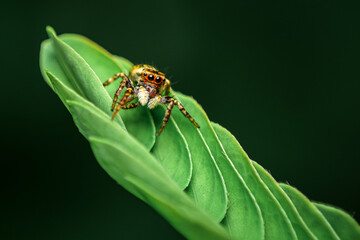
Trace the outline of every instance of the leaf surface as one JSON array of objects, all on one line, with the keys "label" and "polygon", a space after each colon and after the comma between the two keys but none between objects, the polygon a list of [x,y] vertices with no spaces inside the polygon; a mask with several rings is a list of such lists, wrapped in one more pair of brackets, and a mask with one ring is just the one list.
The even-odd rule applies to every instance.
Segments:
[{"label": "leaf surface", "polygon": [[[156,141],[151,151],[166,170],[173,180],[178,184],[180,188],[185,189],[189,185],[192,175],[192,156],[190,151],[189,146],[181,130],[175,121],[171,116],[167,125],[161,135],[156,138]],[[159,130],[165,115],[166,106],[158,106],[150,111],[152,115],[154,120],[156,132]],[[132,66],[132,63],[124,58],[116,56],[114,57],[118,64],[126,67],[128,72]]]},{"label": "leaf surface", "polygon": [[294,205],[290,199],[278,184],[266,170],[262,168],[259,164],[252,160],[252,164],[255,168],[261,179],[266,185],[272,193],[276,198],[286,213],[297,235],[298,239],[317,239],[315,235],[311,231],[302,219]]},{"label": "leaf surface", "polygon": [[296,239],[296,234],[285,212],[277,200],[258,175],[245,152],[232,134],[219,125],[213,124],[216,133],[222,143],[225,151],[231,160],[238,173],[241,175],[249,189],[255,198],[257,203],[260,208],[264,223],[265,231],[265,239]]},{"label": "leaf surface", "polygon": [[[180,188],[185,189],[189,185],[192,175],[192,158],[189,146],[182,132],[176,122],[171,117],[161,135],[156,138],[155,144],[151,151],[158,160],[166,170],[175,182],[177,182]],[[162,123],[166,108],[162,106],[158,106],[153,110],[151,112],[157,129],[159,129]]]},{"label": "leaf surface", "polygon": [[120,79],[105,89],[101,83],[119,71],[128,74],[133,63],[122,57],[114,56],[95,43],[84,37],[73,34],[65,34],[58,37],[52,29],[48,28],[50,39],[42,42],[40,56],[40,68],[46,82],[58,95],[71,114],[78,129],[90,143],[97,160],[106,172],[119,184],[154,208],[188,239],[268,239],[272,240],[293,239],[359,239],[360,228],[354,219],[341,210],[328,206],[311,202],[295,189],[287,185],[277,183],[268,172],[255,162],[251,161],[233,135],[220,125],[211,123],[201,106],[192,98],[171,90],[171,96],[177,99],[200,125],[199,130],[174,106],[170,119],[162,134],[155,139],[155,135],[165,116],[166,105],[159,106],[150,111],[144,107],[128,110],[121,110],[115,120],[111,120],[111,110],[112,96],[119,84]]},{"label": "leaf surface", "polygon": [[296,189],[286,184],[280,183],[281,187],[289,197],[306,224],[311,230],[315,236],[319,239],[341,239],[337,235],[334,230],[321,213],[309,200]]},{"label": "leaf surface", "polygon": [[[65,34],[60,36],[61,41],[62,40],[77,52],[88,64],[102,82],[104,82],[115,74],[121,72],[128,72],[129,70],[117,62],[114,57],[104,49],[94,42],[82,36],[73,34]],[[119,112],[128,132],[140,141],[150,150],[155,142],[155,128],[152,117],[149,110],[145,107],[141,107],[133,108],[135,109],[121,110]],[[120,83],[121,78],[111,84],[105,87],[109,97],[113,97]],[[109,110],[111,105],[108,105]],[[126,92],[124,88],[123,93]],[[126,67],[130,67],[127,64]]]},{"label": "leaf surface", "polygon": [[[199,144],[201,139],[206,146],[211,154],[213,160],[220,171],[224,180],[228,196],[228,207],[225,220],[225,225],[230,233],[235,237],[243,237],[246,239],[260,239],[264,237],[263,224],[262,219],[260,214],[260,210],[255,201],[241,177],[236,171],[232,165],[231,161],[226,156],[222,150],[219,142],[205,113],[200,106],[191,98],[179,93],[175,93],[176,98],[180,101],[191,115],[197,121],[200,126],[200,129],[196,129],[192,123],[182,115],[178,109],[176,112],[175,120],[185,124],[187,124],[180,129],[187,129],[190,131],[198,131],[192,134],[193,136],[200,135]],[[194,189],[194,196],[196,200],[197,194],[196,189]],[[197,143],[196,149],[198,150],[202,145],[198,144]],[[198,173],[204,169],[202,168],[198,168]],[[206,182],[205,182],[200,185],[205,186]],[[208,178],[208,183],[212,179]],[[191,189],[191,181],[189,188]]]},{"label": "leaf surface", "polygon": [[85,60],[73,49],[57,37],[56,33],[50,28],[47,28],[48,33],[51,40],[54,45],[54,49],[58,57],[58,61],[70,80],[73,89],[83,97],[94,103],[97,107],[109,115],[112,115],[109,107],[112,103],[110,96],[106,92],[106,91],[102,86],[102,84],[98,77]]},{"label": "leaf surface", "polygon": [[235,237],[247,239],[264,239],[265,237],[264,223],[260,208],[256,201],[255,197],[249,189],[245,181],[236,168],[233,163],[233,159],[228,155],[225,146],[231,145],[223,134],[226,134],[226,130],[217,124],[211,123],[211,127],[203,132],[204,136],[209,144],[218,154],[214,156],[217,161],[218,165],[223,175],[228,192],[229,205],[226,216],[222,223],[226,226],[229,232]]},{"label": "leaf surface", "polygon": [[[201,131],[194,126],[180,111],[175,105],[171,115],[176,123],[178,125],[188,144],[192,158],[193,170],[191,181],[186,191],[199,207],[207,211],[216,221],[220,222],[225,216],[227,208],[227,194],[224,180],[212,152],[211,148],[207,143]],[[211,129],[206,115],[203,115],[202,111],[198,104],[194,104],[194,102],[188,102],[182,101],[185,96],[179,93],[175,93],[175,98],[181,101],[185,108],[196,120],[200,126],[201,129]]]},{"label": "leaf surface", "polygon": [[[193,239],[201,239],[201,236],[211,239],[229,239],[228,235],[223,228],[204,212],[195,206],[191,200],[177,185],[168,175],[156,159],[148,152],[146,148],[124,130],[108,118],[106,114],[65,85],[49,72],[48,74],[49,78],[56,91],[67,104],[81,133],[89,140],[93,149],[95,155],[100,164],[111,177],[129,191],[152,206],[170,222],[177,229],[186,236]],[[117,140],[119,138],[123,140],[120,144]]]},{"label": "leaf surface", "polygon": [[345,240],[351,240],[360,239],[360,227],[356,221],[348,214],[342,210],[328,205],[317,203],[313,203],[317,209],[321,210],[320,211],[324,216],[330,224],[340,238],[340,239]]}]

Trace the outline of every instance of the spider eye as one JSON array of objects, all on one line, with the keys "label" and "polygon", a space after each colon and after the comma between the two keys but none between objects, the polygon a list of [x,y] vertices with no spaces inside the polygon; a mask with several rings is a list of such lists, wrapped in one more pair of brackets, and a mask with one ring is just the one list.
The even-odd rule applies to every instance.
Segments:
[{"label": "spider eye", "polygon": [[147,76],[147,73],[145,71],[144,76]]},{"label": "spider eye", "polygon": [[148,80],[153,81],[154,79],[154,75],[150,74],[148,77]]},{"label": "spider eye", "polygon": [[155,79],[156,83],[158,83],[162,82],[162,78],[158,77]]}]

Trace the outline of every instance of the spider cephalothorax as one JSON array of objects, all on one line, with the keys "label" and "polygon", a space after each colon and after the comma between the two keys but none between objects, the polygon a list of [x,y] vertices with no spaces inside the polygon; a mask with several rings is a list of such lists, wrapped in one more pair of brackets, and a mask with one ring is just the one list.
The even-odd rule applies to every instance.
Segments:
[{"label": "spider cephalothorax", "polygon": [[[116,116],[120,109],[127,109],[134,108],[140,105],[144,106],[147,105],[151,109],[155,107],[159,104],[169,104],[167,108],[163,122],[157,135],[160,135],[167,123],[174,105],[177,105],[182,113],[186,117],[198,128],[199,126],[196,122],[185,109],[181,103],[172,97],[168,96],[170,91],[170,81],[166,78],[164,74],[153,67],[148,65],[134,65],[130,71],[130,79],[125,73],[118,73],[103,83],[105,87],[120,77],[122,78],[119,88],[117,90],[113,99],[112,110],[115,109],[112,118]],[[125,86],[127,88],[122,98],[118,102],[118,98]],[[130,104],[128,103],[138,97],[138,102]]]}]

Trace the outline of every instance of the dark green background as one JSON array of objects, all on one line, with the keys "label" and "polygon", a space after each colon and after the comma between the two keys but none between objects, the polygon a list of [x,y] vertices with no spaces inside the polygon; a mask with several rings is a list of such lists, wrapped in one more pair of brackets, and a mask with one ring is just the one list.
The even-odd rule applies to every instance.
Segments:
[{"label": "dark green background", "polygon": [[259,1],[180,1],[146,1],[52,2],[38,1],[2,3],[0,10],[1,30],[1,134],[2,138],[1,165],[2,176],[1,203],[1,234],[7,239],[173,239],[182,238],[161,216],[117,185],[99,166],[93,156],[87,142],[79,133],[62,103],[43,81],[39,71],[38,58],[41,41],[47,38],[44,26],[52,25],[58,33],[77,33],[87,36],[113,53],[126,57],[135,63],[154,64],[172,80],[174,89],[193,96],[203,107],[211,120],[224,126],[235,135],[250,157],[269,170],[277,180],[290,182],[312,200],[333,204],[352,214],[359,212],[360,156],[359,149],[360,33],[358,1]]}]

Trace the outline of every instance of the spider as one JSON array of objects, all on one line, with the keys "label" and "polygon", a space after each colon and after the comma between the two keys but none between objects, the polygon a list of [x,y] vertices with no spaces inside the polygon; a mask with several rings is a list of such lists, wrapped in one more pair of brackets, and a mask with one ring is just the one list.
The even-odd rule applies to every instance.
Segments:
[{"label": "spider", "polygon": [[[140,105],[145,106],[146,104],[149,109],[152,109],[159,104],[168,104],[168,106],[161,126],[157,134],[159,136],[168,122],[172,110],[174,105],[177,105],[182,114],[187,118],[198,128],[200,127],[185,109],[181,103],[172,97],[168,96],[170,92],[170,81],[166,79],[164,74],[153,67],[148,65],[134,65],[130,71],[130,79],[125,73],[118,73],[113,76],[103,83],[103,86],[107,86],[118,78],[122,78],[120,85],[115,93],[111,109],[113,112],[112,119],[114,119],[120,109],[129,109],[134,108]],[[127,88],[122,98],[118,102],[118,98],[125,86]],[[138,102],[134,103],[129,103],[136,98],[138,98]],[[164,97],[162,94],[165,92]]]}]

